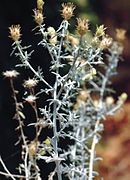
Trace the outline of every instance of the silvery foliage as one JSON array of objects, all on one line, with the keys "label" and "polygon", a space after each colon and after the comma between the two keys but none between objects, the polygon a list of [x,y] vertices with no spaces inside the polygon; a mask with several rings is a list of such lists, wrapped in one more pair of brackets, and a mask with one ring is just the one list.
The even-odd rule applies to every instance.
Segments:
[{"label": "silvery foliage", "polygon": [[[55,79],[54,86],[50,85],[44,78],[44,71],[40,67],[36,71],[31,65],[30,60],[32,52],[28,53],[28,47],[22,47],[20,42],[14,43],[13,48],[14,46],[15,55],[18,56],[21,61],[19,65],[30,69],[34,74],[37,79],[45,84],[46,88],[40,90],[37,94],[38,98],[43,93],[49,94],[48,104],[44,107],[40,107],[39,110],[41,114],[44,118],[35,124],[33,125],[38,125],[52,128],[53,136],[49,137],[51,144],[51,149],[45,146],[41,143],[39,146],[40,149],[46,150],[47,154],[42,154],[38,152],[36,158],[39,160],[43,160],[47,163],[54,162],[56,166],[53,173],[56,175],[58,180],[62,180],[65,177],[72,180],[92,180],[98,173],[94,171],[93,166],[96,160],[99,160],[96,156],[95,147],[101,138],[100,133],[103,129],[103,124],[100,122],[108,115],[112,115],[122,105],[119,103],[108,105],[105,100],[105,97],[113,92],[109,86],[111,82],[111,77],[116,74],[116,69],[120,58],[120,53],[118,50],[116,41],[114,42],[110,49],[106,51],[105,60],[103,58],[103,51],[98,47],[94,47],[85,40],[81,39],[79,45],[71,45],[66,38],[68,31],[68,22],[64,20],[57,31],[56,30],[57,41],[55,45],[50,42],[49,41],[48,33],[45,28],[45,24],[40,26],[38,32],[41,36],[41,40],[38,45],[41,45],[48,50],[51,60],[50,71]],[[82,101],[76,109],[73,108],[78,93],[81,89],[85,84],[88,95],[87,101]],[[59,140],[64,142],[66,138],[70,140],[64,149],[59,146]],[[90,78],[91,72],[93,68],[96,68],[97,73],[95,77]],[[92,97],[93,94],[98,96],[98,103],[96,106]],[[71,63],[67,64],[67,60],[71,56]],[[81,62],[82,58],[84,61],[83,65]],[[68,68],[67,72],[63,71]]]}]

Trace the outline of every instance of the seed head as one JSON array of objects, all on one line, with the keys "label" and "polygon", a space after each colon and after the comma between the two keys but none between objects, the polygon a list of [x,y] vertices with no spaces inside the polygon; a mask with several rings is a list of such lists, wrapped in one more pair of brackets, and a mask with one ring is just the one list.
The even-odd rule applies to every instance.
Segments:
[{"label": "seed head", "polygon": [[74,12],[75,6],[74,7],[73,3],[69,3],[71,2],[67,3],[63,3],[62,6],[63,9],[61,11],[61,15],[65,20],[69,20],[73,15],[73,10]]},{"label": "seed head", "polygon": [[42,13],[39,9],[35,9],[34,12],[34,21],[40,26],[43,22],[44,18]]},{"label": "seed head", "polygon": [[36,85],[37,87],[38,80],[34,79],[30,79],[30,78],[24,82],[23,86],[28,89],[31,89],[35,87]]},{"label": "seed head", "polygon": [[88,30],[89,26],[88,28],[88,19],[83,19],[77,18],[77,28],[76,26],[77,31],[81,36],[85,35]]},{"label": "seed head", "polygon": [[19,74],[16,70],[9,70],[11,71],[7,71],[3,72],[3,76],[6,78],[12,79],[16,78]]},{"label": "seed head", "polygon": [[13,26],[9,27],[10,36],[9,37],[14,41],[18,41],[19,40],[21,36],[20,31],[20,27],[21,29],[20,25],[11,25]]}]

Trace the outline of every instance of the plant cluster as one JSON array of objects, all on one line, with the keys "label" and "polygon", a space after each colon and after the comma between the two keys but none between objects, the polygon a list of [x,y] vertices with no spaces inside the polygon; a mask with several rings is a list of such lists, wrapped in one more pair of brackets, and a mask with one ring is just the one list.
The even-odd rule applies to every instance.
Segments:
[{"label": "plant cluster", "polygon": [[[35,29],[41,38],[39,45],[48,50],[51,59],[50,72],[55,80],[53,85],[49,84],[44,78],[44,69],[39,68],[35,69],[31,64],[31,56],[34,51],[29,51],[30,46],[23,47],[21,37],[21,29],[20,25],[13,25],[9,28],[10,32],[10,37],[13,41],[13,53],[18,58],[20,63],[16,66],[28,69],[33,73],[34,76],[24,81],[23,85],[25,89],[25,93],[22,100],[19,103],[17,96],[18,91],[15,90],[14,84],[14,80],[20,74],[15,70],[8,70],[3,73],[4,77],[9,79],[11,85],[15,107],[15,118],[18,122],[18,126],[16,129],[19,135],[19,139],[18,143],[22,143],[21,152],[21,161],[18,168],[18,174],[12,174],[6,167],[1,157],[0,160],[5,171],[0,173],[12,179],[40,180],[42,173],[38,165],[38,161],[43,161],[47,163],[54,163],[55,167],[53,171],[48,174],[48,180],[56,179],[59,180],[65,179],[78,180],[91,180],[98,174],[94,169],[94,162],[100,158],[96,158],[95,147],[100,139],[100,133],[103,129],[102,119],[103,121],[107,115],[111,115],[122,106],[127,97],[126,93],[121,94],[116,101],[113,97],[114,92],[111,88],[111,77],[117,74],[116,69],[123,49],[122,44],[125,34],[121,29],[117,31],[117,41],[115,41],[106,34],[104,25],[97,26],[95,34],[90,31],[88,19],[83,19],[77,18],[76,32],[73,34],[69,32],[69,21],[74,15],[75,6],[71,3],[66,3],[62,4],[61,17],[62,15],[63,20],[57,30],[52,27],[45,28],[43,11],[44,3],[42,0],[37,0],[37,7],[34,11],[34,19],[37,25]],[[26,117],[23,112],[24,106],[23,101],[29,103],[35,114],[36,123],[27,124],[35,127],[35,137],[31,142],[24,131],[24,125],[26,121]],[[46,107],[37,107],[37,100],[44,94],[48,96]],[[44,141],[40,141],[39,137],[46,128],[50,128],[52,131],[52,136],[47,137]],[[66,148],[61,148],[59,142],[64,141],[66,138],[69,139]],[[43,83],[46,88],[36,91],[35,87],[40,83]]]}]

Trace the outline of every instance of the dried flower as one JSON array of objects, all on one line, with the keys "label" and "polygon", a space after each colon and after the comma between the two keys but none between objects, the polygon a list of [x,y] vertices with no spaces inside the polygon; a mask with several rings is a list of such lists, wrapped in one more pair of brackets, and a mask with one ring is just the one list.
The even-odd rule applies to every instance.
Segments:
[{"label": "dried flower", "polygon": [[86,33],[88,30],[88,19],[83,19],[77,18],[77,27],[76,28],[79,34],[82,36],[85,34],[86,34]]},{"label": "dried flower", "polygon": [[3,76],[6,78],[12,79],[16,78],[19,74],[16,70],[9,70],[11,71],[7,71],[3,72]]},{"label": "dried flower", "polygon": [[121,42],[125,39],[126,31],[125,29],[116,29],[116,39]]},{"label": "dried flower", "polygon": [[37,148],[39,144],[39,142],[34,140],[35,141],[31,141],[31,142],[28,146],[29,151],[29,155],[34,156],[37,154]]},{"label": "dried flower", "polygon": [[36,9],[34,11],[34,19],[36,23],[40,26],[43,22],[44,18],[42,12],[40,10]]},{"label": "dried flower", "polygon": [[34,88],[36,86],[38,82],[38,80],[34,79],[30,79],[30,78],[24,82],[23,86],[28,89]]},{"label": "dried flower", "polygon": [[97,27],[95,35],[96,37],[100,37],[105,35],[105,32],[106,28],[104,28],[104,25],[99,25],[101,26]]},{"label": "dried flower", "polygon": [[37,0],[37,9],[42,12],[43,8],[44,2],[43,0]]},{"label": "dried flower", "polygon": [[27,102],[31,104],[33,104],[36,100],[36,96],[30,95],[26,97],[25,100]]},{"label": "dried flower", "polygon": [[61,13],[62,17],[66,20],[69,20],[73,15],[73,10],[74,12],[75,6],[74,7],[73,3],[63,3],[62,6],[63,10],[62,8]]},{"label": "dried flower", "polygon": [[9,37],[14,41],[18,41],[19,40],[21,36],[20,31],[20,27],[21,29],[20,25],[11,25],[13,26],[9,27],[10,35]]},{"label": "dried flower", "polygon": [[100,43],[99,48],[103,49],[107,49],[109,46],[110,48],[110,46],[112,43],[112,38],[111,38],[107,36],[103,37],[102,41]]}]

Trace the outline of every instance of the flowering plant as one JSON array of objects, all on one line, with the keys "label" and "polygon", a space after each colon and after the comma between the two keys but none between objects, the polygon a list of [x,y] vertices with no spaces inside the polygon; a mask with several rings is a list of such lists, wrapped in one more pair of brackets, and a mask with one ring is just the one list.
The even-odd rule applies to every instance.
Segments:
[{"label": "flowering plant", "polygon": [[[91,180],[98,174],[94,169],[94,162],[98,159],[95,154],[95,147],[100,139],[100,133],[103,129],[102,120],[104,120],[107,115],[111,115],[122,106],[127,97],[125,93],[121,94],[121,95],[116,102],[112,96],[113,92],[110,86],[111,77],[116,74],[116,69],[123,49],[121,41],[115,41],[105,33],[105,29],[104,25],[99,26],[94,34],[90,31],[88,19],[83,19],[77,18],[76,33],[72,35],[69,31],[69,20],[73,17],[75,6],[71,3],[62,4],[61,15],[63,19],[58,29],[56,30],[52,27],[45,28],[43,10],[44,2],[41,0],[37,0],[37,7],[34,11],[34,19],[37,25],[36,29],[41,36],[41,40],[38,45],[40,45],[48,50],[51,60],[50,71],[55,80],[53,85],[49,84],[44,77],[44,71],[40,68],[37,70],[31,65],[30,60],[33,52],[29,52],[29,47],[23,47],[21,37],[21,29],[20,25],[13,25],[9,28],[10,32],[10,37],[13,41],[13,51],[20,61],[17,65],[18,66],[30,69],[33,72],[34,76],[23,82],[23,85],[26,93],[24,95],[23,100],[31,106],[34,111],[36,122],[27,125],[35,127],[35,137],[31,142],[24,131],[24,126],[26,119],[24,112],[23,114],[24,103],[18,101],[17,94],[13,81],[19,74],[16,70],[3,72],[4,77],[9,79],[11,86],[16,109],[15,118],[18,122],[19,140],[22,144],[21,153],[21,161],[19,165],[19,169],[18,174],[12,174],[6,167],[2,159],[0,159],[5,171],[0,173],[13,179],[19,178],[28,180],[33,179],[40,180],[42,177],[42,173],[38,164],[39,161],[43,161],[46,163],[51,163],[55,164],[53,171],[48,174],[48,180],[56,179],[61,180],[65,178],[73,180],[79,179],[84,180]],[[37,107],[37,101],[43,93],[48,96],[47,105],[43,107]],[[43,141],[39,138],[46,127],[52,129],[52,134]],[[35,87],[38,86],[38,83],[42,83],[47,87],[36,92]],[[59,143],[65,139],[69,139],[66,148],[62,148]],[[119,34],[117,34],[117,40],[120,38]],[[63,69],[67,68],[67,72]]]}]

